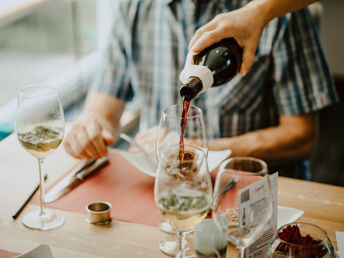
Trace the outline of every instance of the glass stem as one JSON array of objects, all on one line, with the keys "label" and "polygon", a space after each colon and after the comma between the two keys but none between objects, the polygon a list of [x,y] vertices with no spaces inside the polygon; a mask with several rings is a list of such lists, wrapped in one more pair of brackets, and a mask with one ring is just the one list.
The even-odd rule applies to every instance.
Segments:
[{"label": "glass stem", "polygon": [[238,258],[244,258],[245,256],[245,248],[243,247],[239,247],[237,248],[238,252]]},{"label": "glass stem", "polygon": [[39,166],[39,170],[40,190],[40,215],[44,214],[45,212],[45,204],[44,197],[45,193],[44,188],[44,168],[43,164],[44,160],[42,159],[38,159]]},{"label": "glass stem", "polygon": [[178,240],[179,244],[179,248],[181,252],[184,250],[185,246],[185,234],[182,232],[178,232],[177,235]]}]

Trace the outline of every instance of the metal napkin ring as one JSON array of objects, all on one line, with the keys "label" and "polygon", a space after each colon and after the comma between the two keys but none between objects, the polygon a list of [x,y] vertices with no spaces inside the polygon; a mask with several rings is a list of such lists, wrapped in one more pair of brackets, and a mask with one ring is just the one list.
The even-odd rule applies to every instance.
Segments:
[{"label": "metal napkin ring", "polygon": [[110,203],[103,201],[98,201],[100,202],[95,202],[88,204],[85,208],[87,212],[87,216],[86,221],[92,224],[102,225],[107,224],[111,222],[111,212],[112,206]]}]

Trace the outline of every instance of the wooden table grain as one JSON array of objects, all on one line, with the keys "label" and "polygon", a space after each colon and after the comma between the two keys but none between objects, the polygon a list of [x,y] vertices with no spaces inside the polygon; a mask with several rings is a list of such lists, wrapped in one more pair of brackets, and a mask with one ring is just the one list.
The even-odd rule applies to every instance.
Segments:
[{"label": "wooden table grain", "polygon": [[[16,221],[12,221],[12,215],[21,204],[38,180],[38,164],[36,160],[21,148],[15,136],[12,135],[0,142],[0,249],[22,253],[41,243],[45,243],[49,245],[55,258],[64,257],[131,257],[166,257],[159,251],[158,243],[165,235],[155,227],[114,220],[111,224],[104,226],[89,225],[85,220],[85,214],[62,211],[57,211],[65,216],[66,220],[63,226],[54,230],[43,232],[26,228],[21,222],[23,215],[28,211],[39,207],[28,205]],[[336,186],[285,178],[279,178],[278,204],[280,205],[302,209],[306,213],[298,220],[319,225],[327,231],[331,239],[335,242],[335,231],[344,231],[344,188]],[[65,153],[61,146],[57,151],[47,158],[45,168],[48,174],[47,184],[52,183],[78,161]]]}]

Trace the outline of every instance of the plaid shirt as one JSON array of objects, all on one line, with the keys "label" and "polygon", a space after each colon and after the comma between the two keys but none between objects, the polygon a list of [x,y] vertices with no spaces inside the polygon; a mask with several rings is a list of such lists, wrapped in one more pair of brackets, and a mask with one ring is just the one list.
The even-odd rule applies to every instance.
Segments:
[{"label": "plaid shirt", "polygon": [[[328,66],[319,41],[315,26],[307,8],[271,21],[266,27],[261,37],[253,65],[245,77],[238,75],[225,85],[207,91],[194,100],[194,104],[203,109],[209,138],[234,136],[259,129],[278,125],[278,116],[308,113],[320,109],[337,101],[337,97]],[[198,0],[194,2],[190,0],[117,0],[114,10],[114,20],[107,50],[104,59],[92,89],[129,101],[136,95],[141,103],[141,129],[158,124],[161,112],[166,107],[181,102],[179,94],[179,74],[184,65],[188,44],[195,31],[220,13],[227,12],[244,6],[249,0]]]}]

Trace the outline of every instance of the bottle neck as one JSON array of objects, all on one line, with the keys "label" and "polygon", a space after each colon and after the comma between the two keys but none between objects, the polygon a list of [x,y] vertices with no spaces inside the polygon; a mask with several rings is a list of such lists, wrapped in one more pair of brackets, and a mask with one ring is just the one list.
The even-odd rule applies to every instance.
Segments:
[{"label": "bottle neck", "polygon": [[201,80],[197,77],[193,76],[190,76],[187,83],[182,85],[182,86],[180,89],[180,96],[188,101],[190,101],[196,97],[202,90],[203,88],[203,84]]}]

